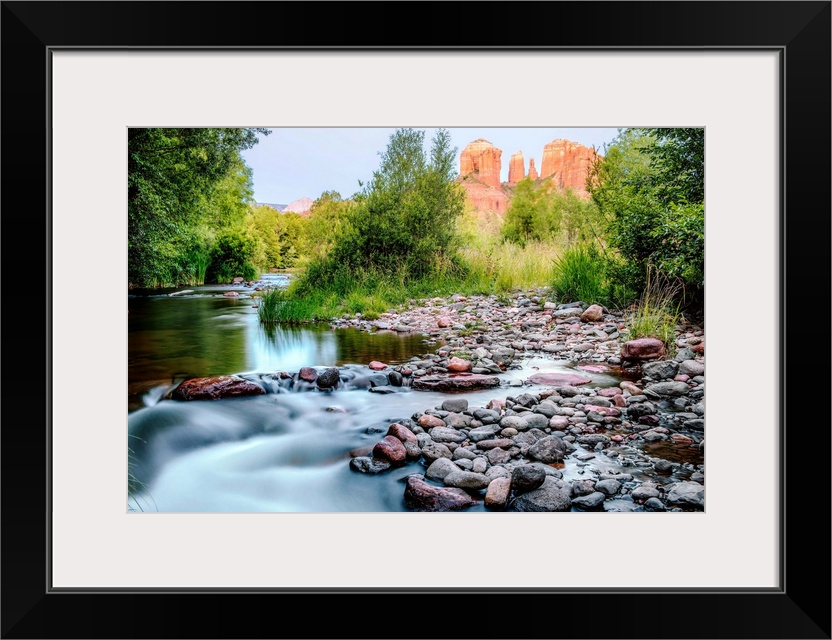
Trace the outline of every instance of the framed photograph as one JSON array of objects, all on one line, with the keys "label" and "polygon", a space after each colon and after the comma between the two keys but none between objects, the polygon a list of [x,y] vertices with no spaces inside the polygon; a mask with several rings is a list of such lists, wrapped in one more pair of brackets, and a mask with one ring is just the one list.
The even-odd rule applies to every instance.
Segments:
[{"label": "framed photograph", "polygon": [[[45,286],[38,309],[7,307],[3,471],[2,635],[9,638],[120,637],[379,637],[830,638],[829,521],[809,514],[829,486],[829,430],[803,404],[823,410],[828,401],[804,375],[818,367],[812,339],[828,309],[830,178],[830,2],[586,2],[384,5],[417,16],[382,32],[362,27],[382,5],[367,3],[83,3],[3,2],[6,269]],[[304,241],[287,225],[352,206],[375,210],[369,229],[400,230],[403,264],[406,243],[440,243],[409,217],[384,220],[371,200],[389,197],[399,145],[436,142],[425,168],[440,162],[465,190],[465,207],[479,236],[505,196],[537,203],[553,196],[542,185],[571,179],[553,161],[555,138],[587,148],[621,149],[626,135],[674,130],[704,140],[704,194],[659,195],[678,216],[650,224],[650,235],[676,246],[678,225],[704,214],[704,315],[667,344],[688,354],[629,390],[618,374],[624,352],[603,352],[609,333],[630,329],[605,307],[596,319],[566,300],[530,299],[575,360],[569,383],[495,389],[516,408],[507,415],[483,403],[476,413],[433,390],[425,407],[389,408],[402,386],[515,371],[527,383],[539,362],[492,349],[464,296],[392,315],[368,294],[357,295],[326,335],[355,331],[348,347],[272,326],[271,341],[257,347],[274,281],[295,275],[298,246],[314,257],[340,219],[334,214]],[[247,224],[280,224],[287,236],[251,248],[274,273],[250,272],[228,259],[254,231],[214,225],[202,237],[211,275],[184,270],[185,245],[168,242],[183,220],[147,221],[174,206],[158,188],[151,204],[130,200],[137,183],[196,162],[208,166],[214,155],[177,156],[178,143],[196,131],[205,150],[226,135],[254,175],[227,188],[252,189]],[[487,497],[480,480],[511,472],[510,457],[530,468],[553,463],[542,482],[569,486],[571,509],[537,509],[528,487],[506,496],[505,508],[400,508],[415,476],[395,462],[411,435],[424,457],[428,435],[448,450],[446,475],[421,479],[430,494],[453,472],[444,496]],[[702,459],[659,463],[654,455],[644,484],[634,457],[629,472],[606,434],[636,440],[650,430],[658,442],[696,447]],[[230,404],[186,401],[229,381],[209,378],[217,367],[268,400],[244,421]],[[416,334],[408,348],[366,343],[367,327],[400,341],[395,325],[423,312],[453,337]],[[344,602],[372,607],[367,620],[309,620],[269,613]],[[536,323],[499,316],[501,329],[523,331],[516,350],[546,352]],[[560,466],[537,451],[540,439],[570,443],[583,454]],[[358,194],[326,192],[316,172],[336,182],[346,166]],[[270,170],[289,176],[298,198],[265,189]],[[362,387],[360,404],[341,407],[329,387]],[[282,431],[305,419],[321,433],[312,444]],[[421,610],[435,619],[420,631],[405,630],[402,616]],[[194,205],[217,221],[236,214],[194,195]],[[527,302],[495,294],[489,318]],[[665,412],[688,424],[688,436],[660,430]],[[291,361],[291,347],[316,339],[320,352]],[[345,262],[377,250],[363,243],[339,254]],[[696,253],[664,265],[692,274]],[[624,492],[597,485],[618,475],[632,483]],[[701,364],[705,334],[708,340],[707,413]],[[619,200],[633,182],[631,175],[604,193]],[[32,257],[18,246],[34,236],[45,254]],[[511,438],[538,425],[541,438],[523,444]],[[583,227],[558,218],[556,231],[581,234]],[[363,145],[379,167],[359,170]],[[706,483],[707,500],[678,494]],[[653,503],[632,492],[658,483]],[[616,397],[630,410],[623,428],[615,411]],[[430,366],[409,359],[419,352],[438,354]],[[255,155],[258,148],[283,157],[271,165]],[[234,428],[271,437],[227,437]],[[587,191],[569,205],[579,208],[593,200]],[[507,616],[494,616],[490,608],[508,603]],[[538,144],[513,141],[539,132]],[[20,299],[8,282],[6,303]],[[150,282],[158,296],[138,295]]]}]

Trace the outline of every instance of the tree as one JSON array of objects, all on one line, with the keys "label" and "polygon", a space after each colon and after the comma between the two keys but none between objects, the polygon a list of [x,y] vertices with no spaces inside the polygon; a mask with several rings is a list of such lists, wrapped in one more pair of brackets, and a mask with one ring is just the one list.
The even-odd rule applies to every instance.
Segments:
[{"label": "tree", "polygon": [[130,128],[128,132],[128,281],[134,285],[153,286],[168,282],[180,268],[181,257],[193,248],[194,240],[200,236],[199,229],[206,219],[207,206],[221,181],[242,164],[240,151],[256,144],[258,134],[269,135],[266,129],[184,128]]},{"label": "tree", "polygon": [[623,261],[622,277],[635,289],[643,289],[650,264],[668,276],[682,280],[689,299],[699,299],[704,286],[704,129],[654,129],[622,129],[603,157],[596,162],[591,171],[588,186],[593,200],[607,219],[607,239],[610,245],[618,250]]},{"label": "tree", "polygon": [[456,221],[464,209],[464,194],[454,182],[456,149],[450,146],[450,133],[440,128],[433,139],[429,157],[424,153],[424,130],[398,129],[391,137],[386,150],[381,155],[380,167],[358,195],[343,232],[336,238],[330,258],[336,265],[345,266],[355,274],[369,270],[387,276],[395,274],[401,278],[416,280],[454,264]]}]

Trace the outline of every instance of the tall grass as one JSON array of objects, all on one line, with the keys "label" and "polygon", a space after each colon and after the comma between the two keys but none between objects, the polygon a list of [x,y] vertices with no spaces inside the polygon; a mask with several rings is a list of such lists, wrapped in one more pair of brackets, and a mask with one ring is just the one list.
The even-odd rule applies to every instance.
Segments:
[{"label": "tall grass", "polygon": [[668,354],[672,356],[676,353],[676,342],[675,337],[676,325],[680,317],[680,295],[683,289],[683,283],[677,279],[673,281],[652,265],[648,265],[646,285],[631,315],[629,322],[629,335],[631,339],[646,337],[657,338],[664,343]]},{"label": "tall grass", "polygon": [[554,272],[551,283],[558,296],[565,301],[581,301],[591,304],[599,304],[606,305],[610,303],[610,287],[607,280],[604,256],[594,244],[580,244],[567,249],[553,261]]},{"label": "tall grass", "polygon": [[[128,511],[133,512],[142,512],[151,509],[158,511],[157,507],[145,484],[137,478],[134,471],[135,463],[135,458],[133,450],[128,445]],[[141,439],[134,435],[129,434],[130,437]]]}]

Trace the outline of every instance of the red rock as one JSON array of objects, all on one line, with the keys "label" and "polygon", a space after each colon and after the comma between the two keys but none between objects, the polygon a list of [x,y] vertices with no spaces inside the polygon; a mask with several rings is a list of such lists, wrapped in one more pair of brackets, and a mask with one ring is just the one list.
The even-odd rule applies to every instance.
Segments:
[{"label": "red rock", "polygon": [[631,361],[641,361],[661,358],[665,353],[665,347],[661,340],[654,338],[640,338],[623,343],[621,349],[620,356],[622,360]]},{"label": "red rock", "polygon": [[704,354],[705,353],[704,346],[705,348],[704,339],[703,341],[691,347],[691,350],[696,353],[700,354]]},{"label": "red rock", "polygon": [[619,385],[622,390],[627,391],[632,395],[642,395],[643,390],[633,383],[634,382],[624,380]]},{"label": "red rock", "polygon": [[577,374],[557,373],[538,373],[532,375],[528,380],[529,383],[556,386],[575,386],[589,383],[591,380]]},{"label": "red rock", "polygon": [[584,412],[594,411],[602,415],[607,416],[620,416],[621,412],[619,408],[615,407],[604,407],[588,404],[584,406]]},{"label": "red rock", "polygon": [[487,403],[486,408],[490,410],[501,411],[505,408],[505,399],[492,399]]},{"label": "red rock", "polygon": [[692,444],[693,440],[690,438],[681,434],[675,433],[671,435],[671,440],[676,443],[683,444]]},{"label": "red rock", "polygon": [[603,319],[603,308],[596,304],[592,304],[581,314],[580,318],[582,322],[597,322]]},{"label": "red rock", "polygon": [[589,170],[596,156],[595,151],[580,144],[566,140],[559,139],[548,143],[544,147],[542,164],[540,174],[540,178],[552,178],[552,183],[561,188],[572,188],[577,194],[586,195],[586,181]]},{"label": "red rock", "polygon": [[505,213],[508,207],[508,197],[501,189],[470,180],[465,180],[460,182],[466,193],[466,201],[471,204],[474,209],[479,212],[487,212],[491,211],[499,213]]},{"label": "red rock", "polygon": [[525,178],[525,164],[522,151],[518,151],[511,156],[509,165],[508,182],[510,185],[514,185]]},{"label": "red rock", "polygon": [[539,175],[537,170],[535,166],[535,162],[533,158],[530,158],[529,170],[528,177],[533,181],[538,179]]},{"label": "red rock", "polygon": [[502,151],[486,140],[480,138],[468,144],[460,154],[460,176],[464,177],[472,175],[483,184],[500,189],[501,159]]},{"label": "red rock", "polygon": [[175,400],[210,400],[235,397],[262,395],[266,393],[264,388],[255,383],[232,375],[188,379],[184,381],[173,390],[171,397]]},{"label": "red rock", "polygon": [[237,297],[239,296],[238,292],[234,291],[229,291],[231,292],[227,292],[223,293],[223,296],[228,297]]},{"label": "red rock", "polygon": [[638,418],[638,423],[650,426],[654,426],[659,424],[659,417],[655,415],[643,415]]},{"label": "red rock", "polygon": [[450,371],[457,372],[466,372],[470,370],[472,365],[470,361],[457,357],[452,357],[449,362],[446,368]]},{"label": "red rock", "polygon": [[386,435],[394,437],[403,442],[413,442],[417,444],[418,440],[415,434],[408,428],[398,423],[392,423],[389,428]]},{"label": "red rock", "polygon": [[368,365],[370,369],[378,371],[386,369],[388,365],[379,361],[371,361]]},{"label": "red rock", "polygon": [[420,427],[426,428],[441,427],[445,427],[446,425],[444,421],[436,416],[428,414],[424,414],[418,419],[418,423]]},{"label": "red rock", "polygon": [[412,511],[429,512],[437,512],[459,510],[467,508],[478,503],[464,489],[445,487],[438,487],[428,484],[425,480],[412,476],[408,478],[404,494],[405,505]]},{"label": "red rock", "polygon": [[598,391],[598,395],[605,397],[613,397],[617,395],[621,395],[624,391],[619,387],[611,387],[607,388],[603,388]]},{"label": "red rock", "polygon": [[626,407],[627,403],[623,395],[615,395],[614,397],[613,395],[613,400],[614,404],[618,407]]},{"label": "red rock", "polygon": [[674,375],[673,381],[687,382],[690,378],[691,377],[685,374],[679,374],[675,376]]},{"label": "red rock", "polygon": [[386,459],[395,464],[403,463],[406,459],[406,450],[401,440],[389,434],[376,444],[373,449],[373,453],[374,457],[381,457]]},{"label": "red rock", "polygon": [[602,373],[610,371],[610,367],[606,365],[602,364],[593,364],[589,365],[580,365],[576,367],[580,370],[596,373]]},{"label": "red rock", "polygon": [[499,377],[477,374],[451,374],[447,375],[424,376],[414,380],[412,387],[415,390],[452,391],[471,390],[491,388],[499,386],[500,382]]},{"label": "red rock", "polygon": [[549,427],[556,429],[561,429],[566,428],[569,424],[569,419],[565,416],[553,416],[549,421]]},{"label": "red rock", "polygon": [[610,436],[610,440],[617,443],[620,443],[624,441],[624,437],[622,435],[616,434],[617,435]]},{"label": "red rock", "polygon": [[450,318],[446,317],[442,316],[444,317],[439,317],[437,321],[437,326],[441,328],[446,328],[452,326],[452,322]]},{"label": "red rock", "polygon": [[298,374],[298,378],[305,381],[310,382],[315,382],[318,377],[318,373],[316,369],[312,367],[304,367],[300,369]]}]

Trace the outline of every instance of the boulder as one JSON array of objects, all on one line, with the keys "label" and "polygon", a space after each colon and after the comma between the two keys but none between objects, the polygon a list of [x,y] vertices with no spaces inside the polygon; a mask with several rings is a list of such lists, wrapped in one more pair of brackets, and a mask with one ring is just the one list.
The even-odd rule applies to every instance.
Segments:
[{"label": "boulder", "polygon": [[234,375],[225,375],[190,379],[183,381],[173,391],[171,395],[172,399],[185,401],[196,400],[212,400],[237,397],[260,395],[266,394],[266,390],[256,383]]},{"label": "boulder", "polygon": [[407,481],[404,496],[405,505],[409,510],[419,512],[439,512],[460,510],[468,508],[478,503],[464,489],[445,487],[435,487],[417,476],[410,476]]}]

